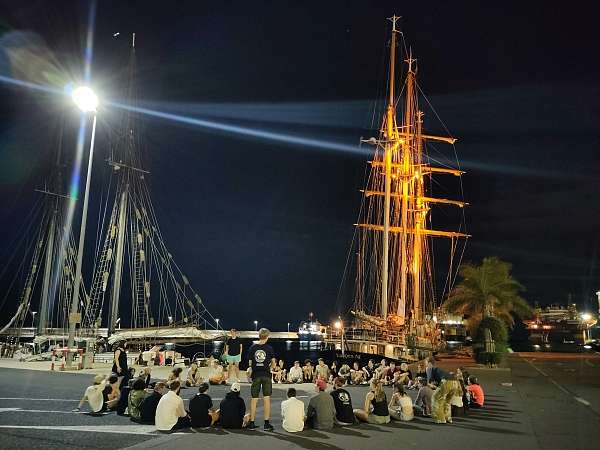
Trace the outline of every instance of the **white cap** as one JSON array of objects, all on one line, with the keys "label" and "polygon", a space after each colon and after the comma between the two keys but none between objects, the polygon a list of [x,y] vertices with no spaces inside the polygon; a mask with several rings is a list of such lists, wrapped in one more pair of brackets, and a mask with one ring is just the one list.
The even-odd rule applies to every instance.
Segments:
[{"label": "white cap", "polygon": [[241,387],[239,383],[238,382],[234,382],[231,386],[230,390],[233,392],[240,392]]}]

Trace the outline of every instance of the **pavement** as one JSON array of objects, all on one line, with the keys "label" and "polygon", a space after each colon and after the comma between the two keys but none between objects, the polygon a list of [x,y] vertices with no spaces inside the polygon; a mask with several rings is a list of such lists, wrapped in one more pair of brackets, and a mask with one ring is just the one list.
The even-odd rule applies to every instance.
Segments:
[{"label": "pavement", "polygon": [[[151,426],[136,425],[127,418],[111,413],[98,418],[72,411],[92,377],[90,373],[55,372],[7,367],[9,363],[0,364],[0,449],[33,448],[39,449],[100,448],[178,449],[194,446],[207,446],[212,450],[237,448],[245,450],[273,448],[290,449],[388,449],[394,447],[417,447],[431,449],[584,449],[593,448],[600,439],[600,356],[579,358],[554,354],[550,357],[535,354],[510,355],[504,367],[493,369],[476,366],[468,367],[469,372],[478,376],[486,394],[486,408],[455,419],[453,424],[437,425],[429,419],[417,418],[413,421],[379,426],[363,424],[326,432],[313,430],[295,434],[286,433],[281,427],[280,404],[289,385],[274,385],[272,420],[276,432],[213,430],[206,431],[194,430],[169,434],[157,434]],[[361,407],[366,391],[366,387],[349,387],[355,407]],[[213,385],[208,391],[216,405],[224,396],[229,387]],[[295,385],[301,398],[306,404],[314,389],[311,384]],[[439,364],[446,368],[472,364],[469,360],[447,359]],[[249,385],[242,384],[242,396],[249,402]],[[195,389],[182,390],[185,401],[195,394]],[[262,425],[262,410],[259,406],[257,424]]]}]

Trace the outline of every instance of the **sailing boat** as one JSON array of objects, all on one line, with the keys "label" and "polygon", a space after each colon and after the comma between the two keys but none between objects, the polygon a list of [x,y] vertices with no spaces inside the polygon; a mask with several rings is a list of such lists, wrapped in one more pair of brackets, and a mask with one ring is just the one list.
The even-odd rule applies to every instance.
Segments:
[{"label": "sailing boat", "polygon": [[[122,128],[112,143],[108,163],[111,170],[107,199],[102,211],[101,237],[98,242],[89,296],[85,300],[81,331],[85,335],[98,335],[98,331],[103,324],[107,325],[110,343],[123,339],[136,339],[146,342],[168,339],[211,339],[215,336],[205,331],[217,329],[216,321],[177,264],[168,250],[160,230],[147,181],[149,174],[144,165],[144,140],[139,128],[135,108],[130,108],[121,120]],[[128,99],[131,106],[135,107],[137,99],[135,72],[136,63],[135,38],[133,33],[129,65]]]},{"label": "sailing boat", "polygon": [[[405,39],[397,28],[398,16],[388,19],[392,22],[386,106],[378,136],[362,141],[374,146],[374,155],[370,163],[370,174],[365,188],[362,192],[362,204],[356,231],[357,259],[353,314],[355,322],[353,334],[346,337],[347,345],[357,351],[382,354],[395,358],[405,357],[409,349],[434,350],[439,341],[434,310],[440,299],[436,297],[432,239],[450,239],[450,267],[446,289],[453,281],[452,271],[457,269],[453,256],[459,247],[469,236],[464,231],[464,201],[434,197],[431,190],[434,177],[441,176],[461,177],[464,172],[454,167],[435,165],[429,151],[429,145],[440,143],[454,145],[456,138],[429,134],[424,131],[424,113],[419,108],[420,89],[417,83],[417,67],[411,51],[403,47],[405,69],[399,97],[395,89],[399,70],[397,62],[398,38]],[[460,222],[457,230],[437,230],[432,225],[432,211],[434,207],[457,208]]]},{"label": "sailing boat", "polygon": [[[43,188],[34,190],[42,196],[35,203],[23,228],[22,242],[30,241],[24,250],[21,269],[15,276],[23,281],[21,285],[15,314],[0,330],[0,334],[7,334],[17,348],[22,338],[28,338],[23,331],[28,325],[27,316],[32,315],[32,327],[35,331],[34,343],[41,344],[47,341],[66,342],[69,312],[73,291],[75,270],[76,248],[73,234],[67,229],[66,206],[69,195],[63,194],[64,188],[62,172],[62,140],[65,123],[61,123],[55,159],[53,167]],[[6,295],[12,297],[15,293],[11,286],[18,286],[13,280],[9,285]],[[86,297],[85,286],[81,283],[79,295]],[[18,254],[17,248],[13,256]]]}]

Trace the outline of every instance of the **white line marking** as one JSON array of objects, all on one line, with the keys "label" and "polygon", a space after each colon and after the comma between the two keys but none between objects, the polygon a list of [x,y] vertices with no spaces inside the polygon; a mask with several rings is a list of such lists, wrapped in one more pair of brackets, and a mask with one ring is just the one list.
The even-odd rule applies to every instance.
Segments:
[{"label": "white line marking", "polygon": [[86,412],[65,411],[55,410],[39,410],[35,409],[31,410],[32,409],[12,408],[0,408],[0,412],[25,412],[30,413],[28,412],[43,413],[51,413],[74,414],[85,414]]},{"label": "white line marking", "polygon": [[[0,428],[17,429],[43,430],[60,431],[78,431],[90,433],[91,432],[104,433],[123,434],[146,435],[156,434],[156,430],[154,426],[150,425],[146,426],[142,425],[135,426],[129,425],[85,426],[35,426],[13,425],[0,425]],[[186,434],[184,433],[171,433],[174,434]]]},{"label": "white line marking", "polygon": [[572,393],[558,383],[551,377],[546,373],[536,366],[534,365],[532,361],[525,359],[525,361],[529,363],[533,368],[549,380],[553,384],[563,392],[568,395],[573,397],[576,401],[583,404],[587,406],[591,406],[591,403],[584,399],[576,396],[572,396]]},{"label": "white line marking", "polygon": [[43,398],[1,398],[0,396],[0,400],[15,400],[36,401],[46,401],[67,402],[77,402],[80,400],[74,399],[63,399]]},{"label": "white line marking", "polygon": [[582,398],[578,397],[574,397],[575,400],[587,406],[591,406],[590,402]]}]

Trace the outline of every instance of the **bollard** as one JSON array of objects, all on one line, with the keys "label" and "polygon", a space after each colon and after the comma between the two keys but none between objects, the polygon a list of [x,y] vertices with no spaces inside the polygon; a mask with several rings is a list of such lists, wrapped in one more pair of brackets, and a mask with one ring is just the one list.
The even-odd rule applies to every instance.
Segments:
[{"label": "bollard", "polygon": [[55,370],[55,350],[52,351],[51,362],[51,366],[50,370],[53,371]]}]

